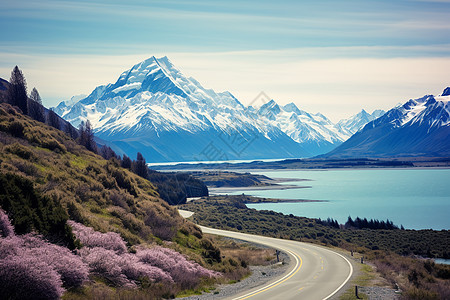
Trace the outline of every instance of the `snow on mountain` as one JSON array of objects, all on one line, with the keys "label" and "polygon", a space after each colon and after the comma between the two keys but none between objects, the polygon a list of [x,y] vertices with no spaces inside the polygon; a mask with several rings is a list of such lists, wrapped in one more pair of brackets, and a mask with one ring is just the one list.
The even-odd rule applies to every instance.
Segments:
[{"label": "snow on mountain", "polygon": [[[152,57],[134,66],[120,75],[116,83],[98,87],[86,98],[76,104],[72,110],[62,115],[76,126],[85,119],[89,119],[97,132],[108,132],[109,134],[124,133],[135,130],[138,124],[142,127],[153,128],[158,131],[181,129],[193,132],[207,128],[211,126],[225,129],[230,126],[235,126],[240,123],[229,122],[233,110],[233,116],[243,122],[249,122],[243,114],[244,108],[232,94],[227,92],[218,94],[211,90],[205,89],[194,79],[184,77],[171,63],[166,57],[158,59]],[[148,123],[140,123],[143,119],[147,119]]]},{"label": "snow on mountain", "polygon": [[81,95],[76,95],[71,97],[71,99],[64,101],[60,102],[58,106],[51,109],[59,115],[61,116],[67,113],[71,108],[74,105],[79,101],[87,97],[87,95],[83,94],[79,94]]},{"label": "snow on mountain", "polygon": [[349,136],[350,136],[357,132],[361,129],[368,123],[382,116],[386,112],[382,110],[376,110],[372,112],[372,114],[367,113],[364,109],[356,115],[354,115],[347,119],[343,119],[338,122],[335,126],[337,130]]},{"label": "snow on mountain", "polygon": [[429,95],[416,99],[411,99],[401,106],[397,106],[390,110],[380,117],[368,123],[359,131],[344,143],[329,153],[323,156],[328,157],[372,157],[395,156],[450,156],[450,108],[449,101],[450,99],[449,88],[446,88],[442,95],[438,96]]},{"label": "snow on mountain", "polygon": [[301,110],[293,103],[281,107],[272,100],[258,109],[245,107],[229,92],[218,93],[210,89],[206,89],[197,80],[184,76],[166,57],[158,58],[152,57],[135,65],[121,74],[115,83],[99,86],[88,96],[72,105],[61,103],[53,110],[77,127],[81,121],[89,119],[98,137],[108,142],[116,151],[133,156],[138,151],[144,154],[149,161],[211,160],[215,156],[216,160],[232,159],[283,158],[312,156],[329,151],[348,138],[350,134],[339,129],[328,119],[320,114],[310,114]]},{"label": "snow on mountain", "polygon": [[272,100],[262,106],[261,106],[257,113],[261,119],[275,127],[277,127],[295,141],[304,145],[315,145],[315,146],[323,149],[332,148],[346,140],[350,136],[335,128],[335,125],[327,118],[320,113],[312,114],[299,109],[293,102],[281,107]]}]

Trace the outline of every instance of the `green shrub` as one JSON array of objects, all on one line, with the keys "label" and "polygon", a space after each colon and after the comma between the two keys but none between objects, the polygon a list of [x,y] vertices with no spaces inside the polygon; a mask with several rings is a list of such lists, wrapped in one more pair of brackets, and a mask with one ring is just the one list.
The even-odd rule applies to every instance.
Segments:
[{"label": "green shrub", "polygon": [[11,123],[10,123],[8,127],[7,132],[11,134],[13,136],[21,138],[24,136],[24,126],[19,122],[15,121]]},{"label": "green shrub", "polygon": [[29,180],[13,174],[4,174],[0,173],[0,207],[6,211],[11,217],[16,233],[21,234],[28,233],[32,231],[36,231],[42,234],[52,241],[61,241],[69,247],[73,249],[75,246],[75,239],[70,228],[66,223],[68,216],[57,199],[53,199],[39,194],[33,187],[33,183]]},{"label": "green shrub", "polygon": [[5,146],[4,150],[8,152],[16,155],[24,159],[29,160],[33,158],[34,158],[34,156],[32,152],[26,147],[18,143],[16,143],[9,145]]}]

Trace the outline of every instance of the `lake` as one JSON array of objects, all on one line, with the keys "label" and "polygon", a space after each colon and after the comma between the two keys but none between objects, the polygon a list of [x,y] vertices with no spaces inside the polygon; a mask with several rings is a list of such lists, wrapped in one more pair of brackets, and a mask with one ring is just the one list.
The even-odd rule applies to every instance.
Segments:
[{"label": "lake", "polygon": [[[265,190],[245,191],[245,194],[270,198],[291,199],[322,200],[328,202],[282,203],[248,204],[247,207],[263,210],[272,210],[286,214],[325,219],[329,217],[336,219],[340,223],[345,223],[348,216],[384,220],[388,219],[398,226],[402,225],[408,229],[450,229],[450,169],[342,169],[334,170],[258,171],[253,172],[273,178],[284,178],[307,179],[311,181],[286,182],[290,185],[311,186],[306,188],[279,190]],[[234,192],[241,195],[242,192]]]}]

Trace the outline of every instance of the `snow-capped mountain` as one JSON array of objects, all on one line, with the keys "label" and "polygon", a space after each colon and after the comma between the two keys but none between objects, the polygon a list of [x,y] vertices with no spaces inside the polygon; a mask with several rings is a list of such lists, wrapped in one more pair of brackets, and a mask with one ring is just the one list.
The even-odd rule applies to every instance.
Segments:
[{"label": "snow-capped mountain", "polygon": [[366,124],[363,129],[356,133],[344,143],[329,153],[323,156],[328,157],[348,157],[419,156],[450,156],[450,88],[446,88],[440,96],[427,95],[421,98],[408,100],[405,104],[397,106],[390,110],[382,116]]},{"label": "snow-capped mountain", "polygon": [[351,135],[338,128],[322,114],[310,114],[299,109],[293,103],[280,107],[272,100],[257,110],[251,107],[246,108],[229,92],[218,93],[204,87],[194,79],[186,77],[165,57],[159,58],[151,57],[121,74],[115,83],[97,87],[90,95],[72,105],[65,102],[57,106],[54,111],[77,127],[81,121],[89,119],[98,137],[109,144],[116,151],[134,157],[139,150],[149,161],[176,161],[308,157],[327,152],[348,138]]},{"label": "snow-capped mountain", "polygon": [[271,101],[261,106],[257,112],[261,120],[278,128],[294,140],[307,148],[316,148],[324,152],[329,151],[334,148],[339,144],[346,140],[352,135],[348,133],[348,128],[341,129],[337,128],[330,120],[320,113],[312,114],[299,109],[294,103],[290,103],[284,106],[279,106],[273,99]]},{"label": "snow-capped mountain", "polygon": [[384,115],[385,111],[383,110],[376,110],[372,112],[372,114],[367,113],[363,108],[358,114],[354,115],[347,119],[343,119],[338,122],[335,126],[339,131],[345,133],[349,136],[353,135],[360,130],[368,123]]},{"label": "snow-capped mountain", "polygon": [[71,97],[71,99],[64,101],[60,102],[56,108],[50,108],[54,111],[59,115],[62,116],[68,113],[72,107],[74,105],[81,100],[87,97],[87,95],[83,94],[79,94],[81,95],[76,95]]}]

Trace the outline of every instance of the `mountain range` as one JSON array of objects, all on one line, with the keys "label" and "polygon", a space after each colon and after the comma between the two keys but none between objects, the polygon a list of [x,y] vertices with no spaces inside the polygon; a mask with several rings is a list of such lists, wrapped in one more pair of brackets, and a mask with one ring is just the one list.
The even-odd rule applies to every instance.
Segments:
[{"label": "mountain range", "polygon": [[159,58],[151,57],[121,74],[115,83],[99,86],[89,95],[81,99],[75,97],[68,101],[62,102],[52,110],[76,126],[88,119],[91,123],[97,137],[116,151],[134,157],[137,152],[141,152],[150,162],[212,160],[308,157],[326,153],[342,143],[365,124],[383,114],[381,110],[369,115],[364,111],[344,121],[334,124],[320,113],[311,114],[300,109],[293,103],[282,106],[271,100],[260,107],[245,107],[229,92],[217,92],[205,88],[193,78],[184,76],[166,57]]},{"label": "mountain range", "polygon": [[332,158],[377,157],[409,157],[413,156],[440,157],[450,157],[450,89],[448,86],[440,96],[427,95],[417,99],[412,99],[403,104],[393,108],[380,117],[368,123],[344,143],[322,157]]}]

